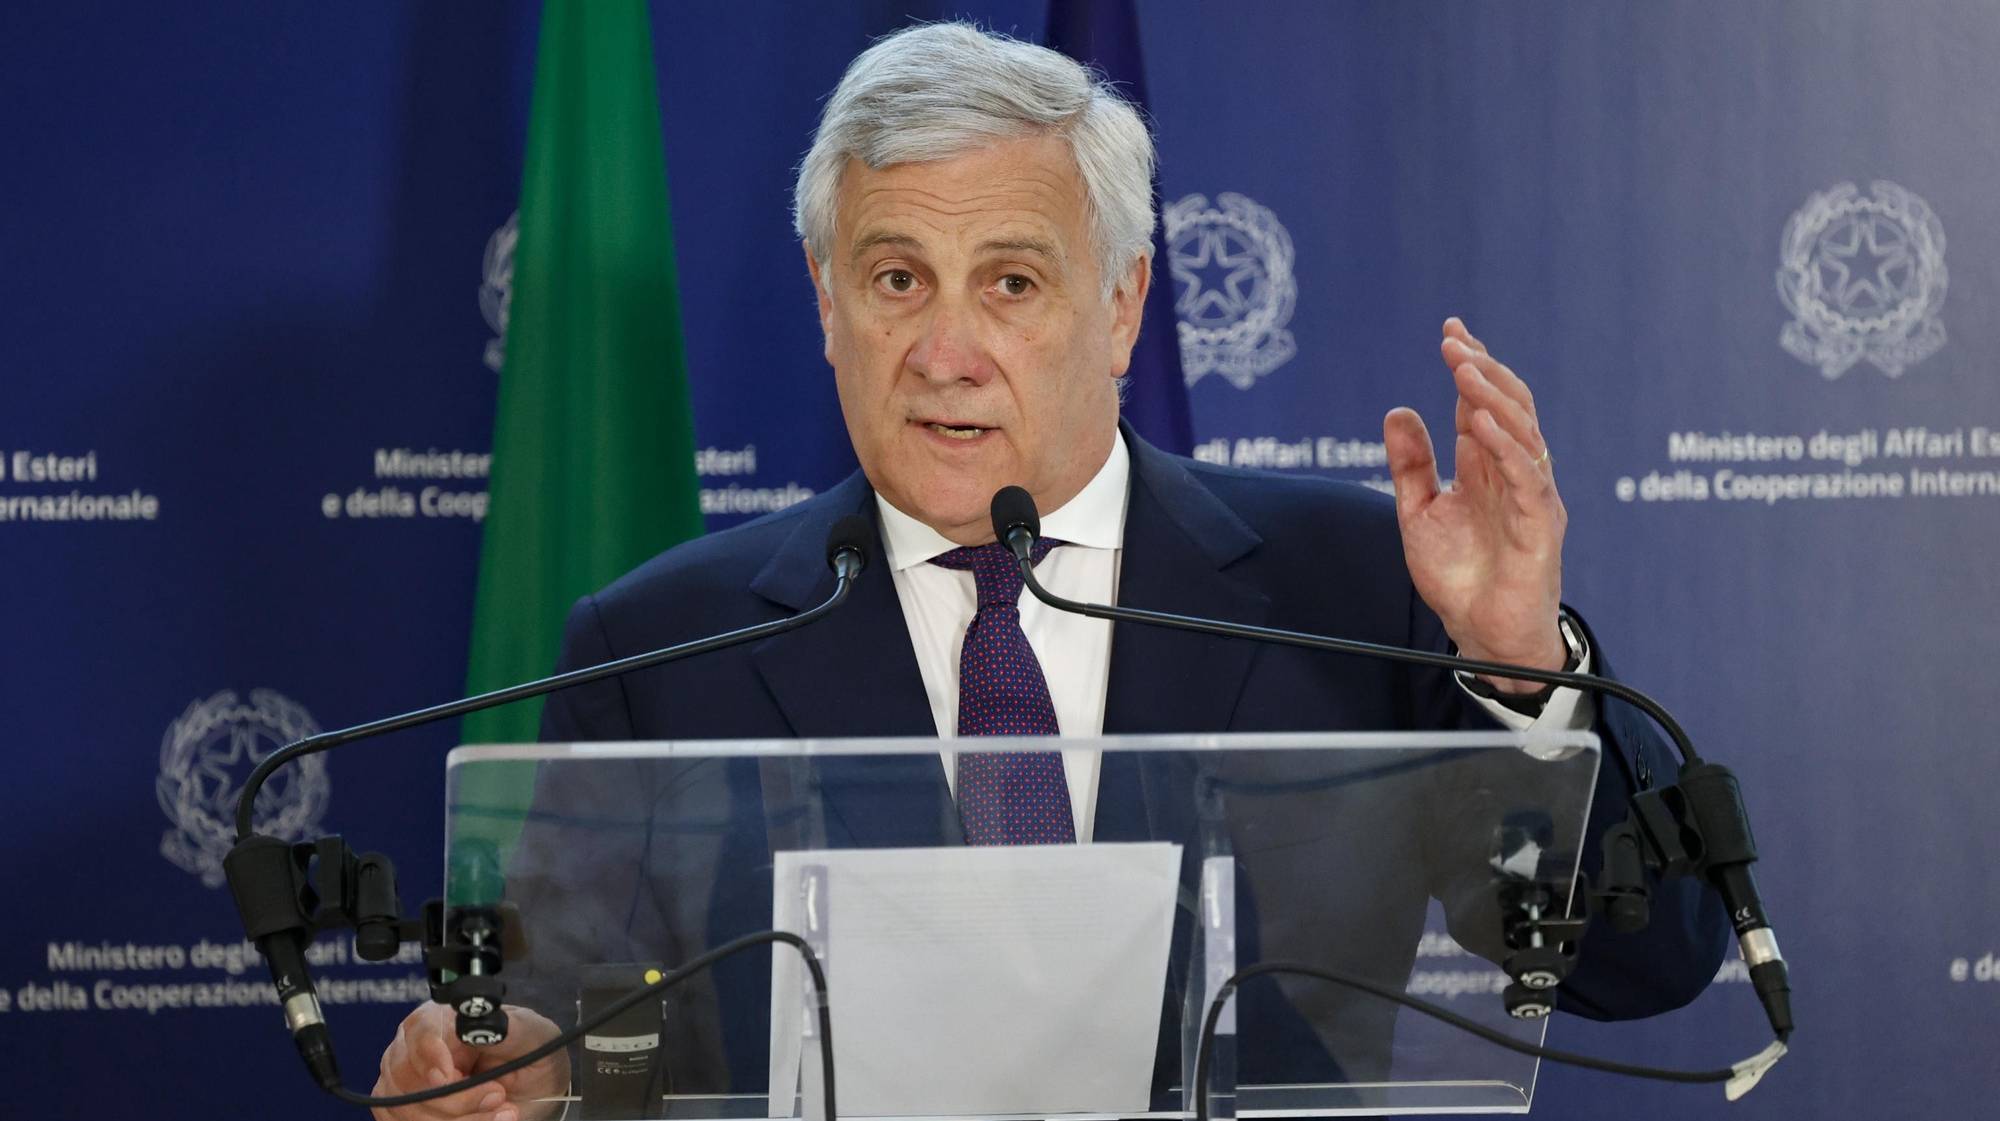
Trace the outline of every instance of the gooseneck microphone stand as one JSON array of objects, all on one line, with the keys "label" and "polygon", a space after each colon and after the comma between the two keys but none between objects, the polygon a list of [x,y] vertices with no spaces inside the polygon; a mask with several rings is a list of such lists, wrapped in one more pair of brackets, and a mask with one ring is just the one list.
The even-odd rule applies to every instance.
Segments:
[{"label": "gooseneck microphone stand", "polygon": [[826,554],[836,582],[826,601],[795,615],[307,738],[272,752],[249,775],[236,805],[237,841],[224,859],[225,872],[247,936],[267,959],[285,1019],[301,1056],[318,1086],[343,1101],[377,1109],[435,1100],[502,1077],[556,1053],[601,1024],[732,954],[763,944],[791,944],[804,956],[817,996],[827,1121],[836,1117],[830,1019],[823,970],[807,943],[782,930],[750,935],[703,954],[520,1057],[447,1085],[385,1098],[345,1090],[304,953],[319,931],[355,927],[357,951],[365,960],[388,960],[403,941],[423,940],[433,999],[455,1008],[460,1040],[483,1047],[503,1040],[508,1020],[500,1006],[498,917],[481,913],[453,929],[439,899],[428,902],[421,920],[400,917],[392,865],[379,853],[356,856],[337,836],[296,844],[254,832],[255,797],[272,774],[295,759],[367,739],[767,638],[812,624],[842,606],[865,565],[875,530],[865,518],[851,514],[832,527]]}]

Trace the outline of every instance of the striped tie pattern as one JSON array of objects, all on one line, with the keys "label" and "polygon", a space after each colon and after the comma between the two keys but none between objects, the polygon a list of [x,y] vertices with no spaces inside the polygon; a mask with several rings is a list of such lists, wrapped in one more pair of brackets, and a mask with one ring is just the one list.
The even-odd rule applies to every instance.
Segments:
[{"label": "striped tie pattern", "polygon": [[[989,735],[1057,735],[1059,728],[1045,676],[1020,624],[1019,601],[1024,586],[1015,558],[1005,545],[998,543],[956,549],[932,559],[940,567],[973,572],[978,605],[965,637],[961,658],[957,731],[961,737]],[[1059,751],[1036,752],[961,752],[957,757],[957,794],[968,845],[1068,843],[1076,840],[1070,798]],[[1036,543],[1031,558],[1037,565],[1058,542],[1043,538]]]}]

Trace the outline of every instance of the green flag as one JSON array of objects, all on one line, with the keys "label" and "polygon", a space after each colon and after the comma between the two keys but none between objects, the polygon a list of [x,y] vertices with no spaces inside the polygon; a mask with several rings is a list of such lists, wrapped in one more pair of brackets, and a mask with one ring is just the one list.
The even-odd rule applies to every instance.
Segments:
[{"label": "green flag", "polygon": [[[468,689],[480,692],[550,673],[568,606],[647,558],[703,531],[683,352],[659,108],[647,11],[643,0],[547,0],[542,17],[527,143],[485,527],[471,639]],[[455,793],[462,808],[495,820],[503,848],[514,832],[504,824],[525,803],[527,779],[517,770],[485,778],[467,774]],[[527,701],[475,714],[462,723],[461,743],[520,742],[536,739],[541,701]]]}]

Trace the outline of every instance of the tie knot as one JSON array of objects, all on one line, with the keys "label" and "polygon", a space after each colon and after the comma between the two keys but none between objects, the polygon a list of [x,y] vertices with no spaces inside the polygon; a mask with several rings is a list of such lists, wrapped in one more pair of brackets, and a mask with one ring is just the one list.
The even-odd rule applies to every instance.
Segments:
[{"label": "tie knot", "polygon": [[[997,541],[980,546],[961,547],[935,557],[930,562],[944,568],[971,571],[975,579],[978,610],[984,611],[990,606],[1016,607],[1024,584],[1014,555],[1005,544]],[[1063,543],[1046,537],[1037,539],[1031,553],[1032,562],[1038,565],[1051,549]]]}]

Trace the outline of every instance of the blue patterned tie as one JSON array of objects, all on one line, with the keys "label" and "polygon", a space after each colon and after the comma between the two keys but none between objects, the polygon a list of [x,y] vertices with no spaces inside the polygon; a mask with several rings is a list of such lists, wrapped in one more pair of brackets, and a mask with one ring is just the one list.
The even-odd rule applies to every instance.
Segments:
[{"label": "blue patterned tie", "polygon": [[[959,548],[932,559],[938,566],[973,572],[978,605],[965,637],[961,658],[958,735],[1056,735],[1059,729],[1045,675],[1020,625],[1018,602],[1024,586],[1014,555],[998,541],[984,546]],[[957,757],[957,797],[968,845],[1068,843],[1076,840],[1070,798],[1059,751],[1037,752],[960,752]],[[1038,565],[1049,549],[1061,543],[1044,538],[1035,543],[1032,559]]]}]

